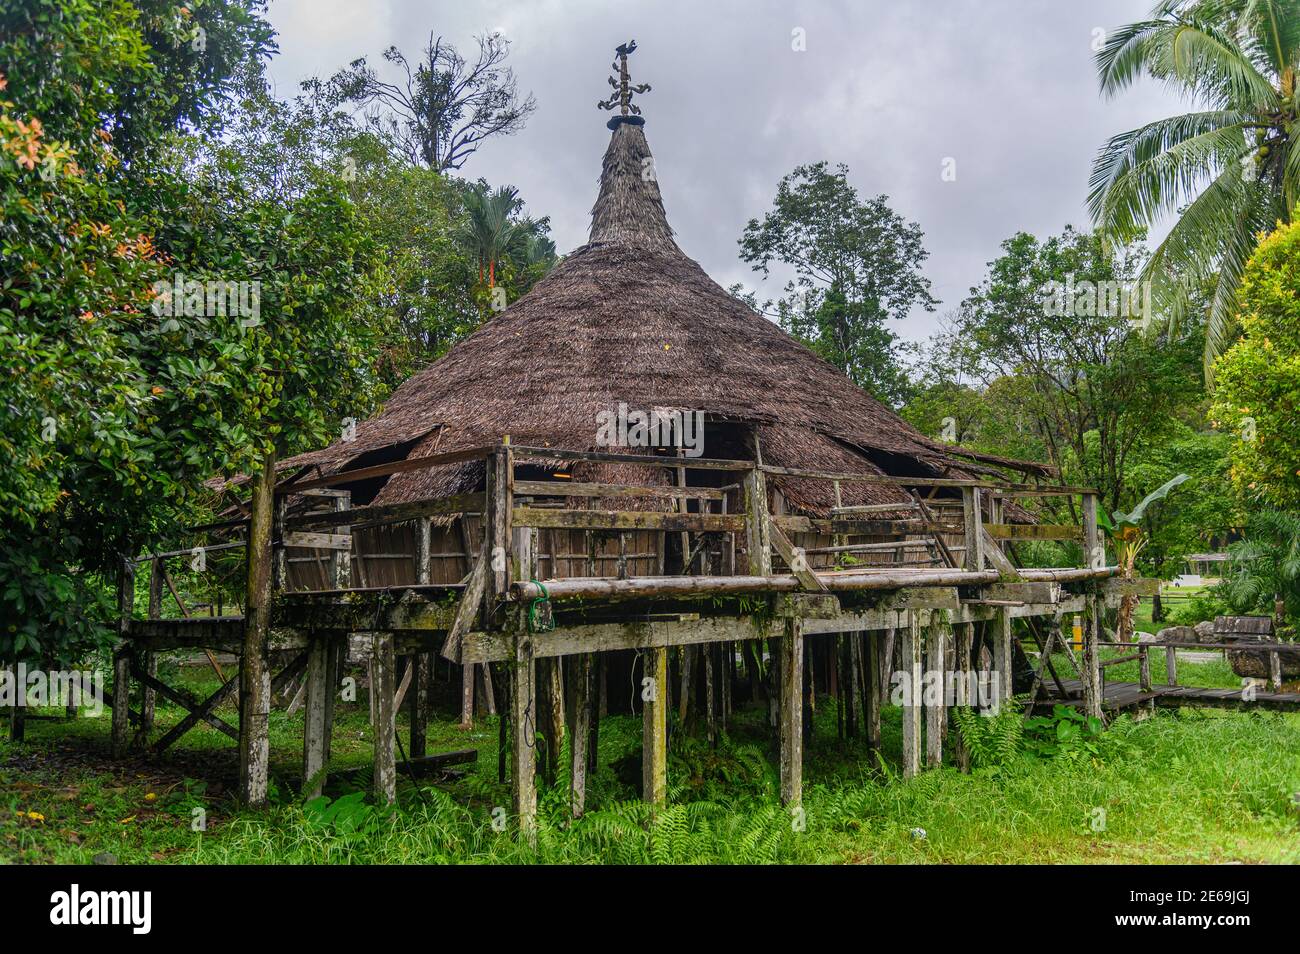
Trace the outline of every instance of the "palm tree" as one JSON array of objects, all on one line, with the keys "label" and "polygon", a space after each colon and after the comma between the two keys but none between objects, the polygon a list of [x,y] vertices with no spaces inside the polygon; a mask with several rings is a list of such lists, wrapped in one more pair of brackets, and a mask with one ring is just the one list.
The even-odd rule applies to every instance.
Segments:
[{"label": "palm tree", "polygon": [[1176,331],[1198,290],[1212,288],[1206,321],[1206,373],[1209,380],[1212,362],[1230,343],[1237,286],[1259,232],[1288,221],[1300,197],[1300,93],[1296,86],[1300,63],[1300,6],[1293,0],[1161,0],[1149,19],[1114,31],[1096,57],[1103,94],[1114,95],[1145,75],[1185,93],[1199,110],[1157,121],[1111,138],[1099,151],[1090,180],[1089,207],[1099,229],[1121,242],[1135,238],[1161,214],[1182,210],[1177,223],[1152,255],[1138,280],[1150,282],[1153,310],[1166,317]]},{"label": "palm tree", "polygon": [[554,260],[554,245],[545,235],[549,228],[548,219],[516,218],[524,204],[515,186],[506,186],[490,192],[484,182],[467,189],[464,196],[465,218],[457,232],[457,239],[479,263],[480,283],[485,281],[489,288],[495,287],[497,265],[504,260],[526,267],[542,260],[548,246],[550,260]]},{"label": "palm tree", "polygon": [[1271,601],[1275,621],[1279,626],[1289,612],[1294,613],[1300,602],[1300,516],[1282,511],[1263,509],[1251,514],[1246,530],[1245,539],[1229,547],[1230,562],[1222,585],[1224,596],[1233,607],[1248,613],[1263,608]]}]

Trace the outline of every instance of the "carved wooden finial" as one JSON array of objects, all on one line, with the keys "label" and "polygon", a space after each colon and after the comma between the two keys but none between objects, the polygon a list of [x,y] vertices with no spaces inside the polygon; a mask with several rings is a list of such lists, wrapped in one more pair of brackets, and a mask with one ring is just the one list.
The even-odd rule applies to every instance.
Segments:
[{"label": "carved wooden finial", "polygon": [[[639,116],[642,110],[631,102],[633,95],[650,91],[652,87],[648,84],[631,85],[627,65],[627,57],[636,50],[636,40],[631,40],[615,49],[619,59],[610,67],[618,72],[618,80],[611,76],[607,79],[614,91],[608,99],[598,102],[597,107],[608,111],[619,107],[620,117]],[[611,119],[608,125],[612,128],[621,122],[619,116]]]}]

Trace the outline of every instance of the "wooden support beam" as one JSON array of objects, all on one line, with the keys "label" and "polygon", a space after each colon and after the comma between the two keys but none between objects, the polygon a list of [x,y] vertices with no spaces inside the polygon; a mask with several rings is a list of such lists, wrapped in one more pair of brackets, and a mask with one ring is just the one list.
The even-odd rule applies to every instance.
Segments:
[{"label": "wooden support beam", "polygon": [[986,561],[985,552],[985,538],[982,532],[983,527],[980,508],[980,488],[971,486],[961,487],[963,511],[963,530],[964,542],[963,565],[965,569],[976,571],[984,569]]},{"label": "wooden support beam", "polygon": [[513,649],[510,670],[510,693],[511,763],[513,811],[522,834],[530,838],[535,835],[537,809],[534,749],[536,721],[535,690],[535,672],[532,637],[521,618],[513,635]]},{"label": "wooden support beam", "polygon": [[926,764],[929,769],[942,765],[944,739],[947,717],[946,698],[946,662],[948,646],[951,636],[951,628],[947,622],[935,617],[931,621],[926,634],[927,663],[926,684],[926,694],[937,693],[938,697],[925,699],[926,745]]},{"label": "wooden support beam", "polygon": [[1012,616],[1009,610],[999,608],[989,622],[989,635],[992,643],[993,669],[996,682],[992,690],[994,694],[995,708],[1000,710],[1000,706],[1012,699],[1013,689],[1012,668],[1013,664],[1012,645]]},{"label": "wooden support beam", "polygon": [[585,794],[588,765],[588,749],[592,724],[593,654],[587,653],[576,657],[574,663],[573,696],[573,729],[571,737],[570,790],[570,808],[573,818],[581,818],[585,810]]},{"label": "wooden support beam", "polygon": [[1102,719],[1103,687],[1100,660],[1100,649],[1099,644],[1101,623],[1100,614],[1101,607],[1098,598],[1090,593],[1086,598],[1087,611],[1085,615],[1084,626],[1082,664],[1084,695],[1084,707],[1086,715]]},{"label": "wooden support beam", "polygon": [[993,541],[1040,540],[1080,540],[1084,536],[1081,528],[1071,525],[1037,524],[1006,524],[990,523],[983,527]]},{"label": "wooden support beam", "polygon": [[746,473],[743,482],[743,495],[744,507],[743,524],[746,540],[748,571],[751,576],[770,576],[772,572],[769,532],[771,524],[768,518],[768,508],[765,478],[761,469],[755,468]]},{"label": "wooden support beam", "polygon": [[309,799],[321,796],[326,781],[328,738],[332,729],[328,718],[330,711],[329,700],[335,689],[331,679],[332,643],[326,636],[316,636],[309,642],[306,676],[306,695],[304,718],[303,797]]},{"label": "wooden support beam", "polygon": [[803,550],[794,546],[776,524],[770,524],[768,530],[770,541],[792,572],[799,580],[803,587],[811,591],[820,592],[828,592],[827,586],[809,567],[806,556]]},{"label": "wooden support beam", "polygon": [[[954,626],[954,633],[957,676],[954,687],[954,707],[961,709],[970,709],[975,701],[970,698],[971,677],[975,669],[973,662],[974,630],[974,623],[960,623]],[[971,753],[959,731],[955,735],[954,749],[956,762],[960,771],[969,773],[971,769]]]},{"label": "wooden support beam", "polygon": [[784,632],[778,642],[780,681],[779,743],[780,753],[780,795],[782,803],[790,808],[800,805],[802,798],[802,763],[803,737],[804,641],[801,620],[795,616],[784,620]]},{"label": "wooden support beam", "polygon": [[510,583],[510,563],[512,555],[514,459],[512,450],[507,443],[494,450],[489,462],[486,509],[487,538],[489,559],[489,595],[493,598],[504,598]]},{"label": "wooden support beam", "polygon": [[865,674],[867,683],[865,713],[867,741],[873,750],[879,751],[881,744],[881,717],[885,690],[888,684],[886,673],[887,666],[883,658],[885,642],[889,642],[892,650],[892,641],[893,631],[870,630],[866,632],[866,649],[864,661]]},{"label": "wooden support beam", "polygon": [[642,686],[643,720],[643,759],[642,786],[643,800],[656,807],[664,807],[667,799],[667,710],[669,701],[667,648],[658,647],[647,650],[642,656],[644,670]]},{"label": "wooden support beam", "polygon": [[247,589],[243,644],[240,659],[240,720],[239,797],[246,806],[259,807],[266,803],[269,778],[269,715],[271,703],[271,681],[267,655],[267,644],[270,629],[274,476],[275,456],[269,453],[262,462],[262,471],[254,478],[247,549]]},{"label": "wooden support beam", "polygon": [[909,614],[908,624],[902,631],[902,657],[906,683],[903,698],[903,725],[902,732],[903,754],[903,775],[905,779],[914,777],[920,772],[921,758],[923,675],[922,640],[915,612]]},{"label": "wooden support beam", "polygon": [[372,642],[371,677],[370,694],[373,700],[374,721],[372,725],[374,762],[373,779],[373,792],[376,799],[382,803],[393,804],[396,800],[395,706],[396,664],[394,637],[392,633],[375,633]]},{"label": "wooden support beam", "polygon": [[134,602],[135,567],[131,561],[123,559],[120,564],[118,586],[118,642],[114,651],[113,662],[114,675],[111,730],[111,750],[114,758],[123,758],[127,753],[129,746],[130,657],[131,649],[128,639]]},{"label": "wooden support beam", "polygon": [[[133,661],[132,674],[144,687],[149,687],[170,701],[188,710],[193,708],[193,701],[147,672],[139,661]],[[199,718],[232,739],[239,741],[239,731],[212,713],[208,708],[199,713]]]}]

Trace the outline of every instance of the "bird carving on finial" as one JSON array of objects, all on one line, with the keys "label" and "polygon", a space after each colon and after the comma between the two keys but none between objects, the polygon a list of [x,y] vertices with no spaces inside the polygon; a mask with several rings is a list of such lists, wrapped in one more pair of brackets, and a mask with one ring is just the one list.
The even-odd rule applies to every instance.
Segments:
[{"label": "bird carving on finial", "polygon": [[[651,86],[645,83],[631,86],[627,65],[627,57],[637,49],[635,39],[616,47],[618,58],[610,67],[618,73],[617,81],[613,76],[608,78],[609,85],[615,89],[608,99],[597,103],[598,108],[609,110],[619,108],[621,117],[640,116],[642,110],[631,102],[633,95],[651,91]],[[612,129],[620,121],[619,117],[614,117],[609,124]]]}]

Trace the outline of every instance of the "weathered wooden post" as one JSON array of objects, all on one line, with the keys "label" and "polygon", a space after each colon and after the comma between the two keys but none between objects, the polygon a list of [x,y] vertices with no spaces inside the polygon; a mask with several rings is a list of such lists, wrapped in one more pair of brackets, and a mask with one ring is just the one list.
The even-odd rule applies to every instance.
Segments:
[{"label": "weathered wooden post", "polygon": [[[148,619],[161,619],[161,611],[164,564],[162,560],[155,556],[150,562],[150,571],[148,603]],[[146,746],[155,721],[156,693],[152,686],[146,682],[142,685],[139,738]],[[146,650],[141,655],[141,664],[144,672],[155,679],[157,675],[157,658],[154,652]]]},{"label": "weathered wooden post", "polygon": [[1282,673],[1281,658],[1280,651],[1273,650],[1268,653],[1270,672],[1268,684],[1270,690],[1274,692],[1280,692],[1282,684]]},{"label": "weathered wooden post", "polygon": [[[1099,642],[1102,625],[1101,612],[1104,605],[1098,598],[1095,583],[1089,582],[1086,587],[1085,605],[1086,611],[1082,665],[1085,710],[1087,715],[1098,719],[1102,718],[1103,696]],[[1098,499],[1095,493],[1084,493],[1082,497],[1084,539],[1089,569],[1100,569],[1106,566],[1105,551],[1098,522]]]},{"label": "weathered wooden post", "polygon": [[868,745],[874,750],[879,750],[881,746],[881,720],[884,694],[888,683],[883,646],[885,639],[885,632],[873,630],[867,633],[867,647],[865,663],[867,685],[866,708],[865,715]]},{"label": "weathered wooden post", "polygon": [[1087,608],[1084,622],[1083,649],[1081,662],[1085,713],[1090,717],[1102,718],[1103,694],[1102,671],[1100,665],[1100,625],[1099,602],[1095,594],[1088,594],[1085,604]]},{"label": "weathered wooden post", "polygon": [[591,729],[593,665],[593,653],[583,653],[575,658],[573,713],[573,729],[571,739],[570,793],[571,811],[574,818],[582,817],[585,809],[585,786],[588,767],[588,746]]},{"label": "weathered wooden post", "polygon": [[273,455],[267,455],[253,485],[247,543],[247,589],[245,603],[244,637],[240,661],[239,789],[241,801],[250,807],[263,805],[267,799],[269,763],[269,716],[271,697],[271,682],[267,654],[270,619],[273,505],[275,479]]},{"label": "weathered wooden post", "polygon": [[926,732],[926,765],[929,769],[942,765],[944,730],[947,717],[946,698],[946,681],[945,663],[950,633],[949,625],[939,612],[933,612],[926,635],[927,663],[926,693],[937,692],[938,697],[926,700],[925,712]]},{"label": "weathered wooden post", "polygon": [[373,792],[377,800],[390,804],[396,801],[395,718],[396,663],[394,635],[390,632],[375,632],[372,636],[371,694],[374,700],[373,747],[374,758],[373,777]]},{"label": "weathered wooden post", "polygon": [[332,708],[330,704],[334,691],[332,672],[333,645],[329,639],[321,634],[308,633],[308,656],[305,676],[306,684],[304,717],[303,797],[309,799],[322,795],[326,775]]},{"label": "weathered wooden post", "polygon": [[780,797],[785,806],[801,805],[802,792],[803,702],[802,698],[804,647],[802,619],[794,614],[784,619],[784,632],[779,641],[780,699]]},{"label": "weathered wooden post", "polygon": [[749,575],[771,576],[772,570],[767,497],[764,472],[756,467],[746,472],[743,480],[746,540]]},{"label": "weathered wooden post", "polygon": [[[419,651],[412,655],[410,663],[413,667],[410,707],[410,757],[414,759],[423,758],[427,751],[427,724],[429,715],[433,654],[428,651]],[[432,568],[431,547],[432,525],[430,516],[418,517],[415,530],[416,556],[415,564],[417,585],[429,585],[432,581]],[[466,558],[467,564],[472,563],[473,554],[467,549]]]},{"label": "weathered wooden post", "polygon": [[1009,608],[999,607],[995,611],[992,619],[989,623],[996,683],[993,689],[995,703],[995,707],[999,708],[1011,700],[1013,692],[1012,663],[1012,617]]},{"label": "weathered wooden post", "polygon": [[661,646],[648,648],[642,655],[643,665],[642,697],[643,707],[643,800],[657,807],[666,805],[668,676],[667,648]]},{"label": "weathered wooden post", "polygon": [[919,774],[921,765],[922,701],[922,642],[919,630],[917,612],[908,613],[907,626],[903,631],[901,647],[904,665],[907,670],[907,682],[903,698],[902,727],[903,759],[903,775],[906,780]]},{"label": "weathered wooden post", "polygon": [[521,832],[530,837],[535,831],[537,803],[536,799],[535,754],[536,709],[534,695],[534,666],[532,636],[527,629],[525,611],[521,610],[517,617],[517,622],[513,636],[513,654],[510,679],[511,765],[513,808]]},{"label": "weathered wooden post", "polygon": [[[972,657],[974,638],[974,623],[966,622],[954,625],[957,668],[954,690],[954,708],[968,708],[972,706],[971,690],[972,686],[971,678],[974,671]],[[963,772],[969,772],[971,768],[971,754],[959,730],[956,734],[955,754],[958,767]]]},{"label": "weathered wooden post", "polygon": [[134,598],[135,566],[129,558],[123,557],[119,572],[118,601],[118,642],[114,650],[113,663],[114,677],[112,701],[111,750],[115,759],[126,756],[129,747],[130,685],[130,624],[133,612]]},{"label": "weathered wooden post", "polygon": [[1172,646],[1166,646],[1165,651],[1166,673],[1166,685],[1173,686],[1177,685],[1177,664],[1176,647]]},{"label": "weathered wooden post", "polygon": [[980,488],[973,486],[962,486],[962,492],[964,549],[963,556],[963,569],[977,571],[983,569],[985,562],[985,545],[981,511],[981,499]]}]

